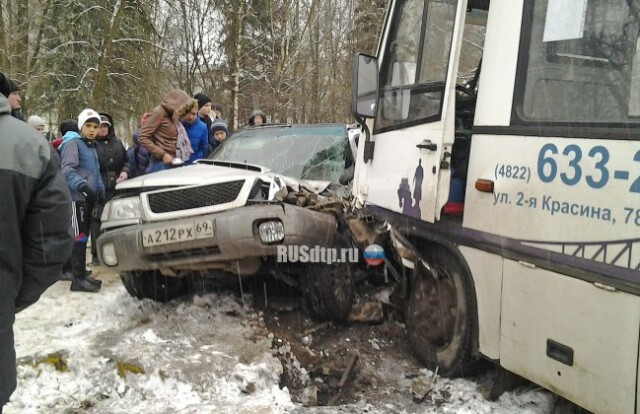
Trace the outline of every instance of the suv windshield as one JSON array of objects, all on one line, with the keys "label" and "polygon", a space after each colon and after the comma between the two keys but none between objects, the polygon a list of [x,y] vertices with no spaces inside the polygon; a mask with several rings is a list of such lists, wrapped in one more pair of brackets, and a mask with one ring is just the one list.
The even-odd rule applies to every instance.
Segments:
[{"label": "suv windshield", "polygon": [[344,167],[344,158],[347,147],[347,133],[345,125],[272,126],[242,129],[231,136],[210,156],[210,160],[229,161],[265,166],[274,172],[294,178],[306,180],[329,181],[337,183]]}]

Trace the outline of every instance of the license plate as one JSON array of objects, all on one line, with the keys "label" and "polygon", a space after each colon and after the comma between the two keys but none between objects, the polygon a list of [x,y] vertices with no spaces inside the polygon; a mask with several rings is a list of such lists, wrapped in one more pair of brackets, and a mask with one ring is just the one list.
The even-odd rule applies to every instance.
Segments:
[{"label": "license plate", "polygon": [[142,235],[142,243],[144,247],[150,247],[183,242],[209,238],[212,238],[214,234],[214,221],[206,220],[201,221],[196,221],[191,223],[179,224],[151,230],[143,230]]}]

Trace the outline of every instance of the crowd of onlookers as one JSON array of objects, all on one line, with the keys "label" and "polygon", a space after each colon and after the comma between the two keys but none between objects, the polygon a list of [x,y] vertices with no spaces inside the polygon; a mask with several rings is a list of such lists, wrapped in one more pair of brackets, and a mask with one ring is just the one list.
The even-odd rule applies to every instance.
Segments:
[{"label": "crowd of onlookers", "polygon": [[[140,125],[133,134],[133,142],[128,149],[117,136],[113,116],[107,112],[85,109],[74,119],[63,120],[58,127],[59,136],[46,131],[46,122],[39,115],[31,115],[26,122],[49,141],[60,157],[60,165],[72,198],[72,225],[75,241],[71,257],[64,266],[61,279],[71,281],[71,290],[93,292],[100,290],[101,282],[91,276],[91,268],[86,266],[86,249],[90,239],[92,264],[99,265],[95,242],[100,234],[100,219],[105,205],[115,194],[116,184],[136,176],[192,163],[199,159],[208,157],[229,135],[228,125],[222,118],[222,107],[214,102],[205,94],[199,93],[192,97],[182,90],[175,89],[166,93],[158,106],[141,116]],[[2,91],[11,106],[11,116],[23,120],[20,91],[15,82],[5,78],[5,86]],[[268,121],[263,111],[255,110],[249,115],[248,126],[260,126]]]},{"label": "crowd of onlookers", "polygon": [[[133,142],[128,149],[117,136],[114,118],[109,112],[99,112],[89,108],[82,110],[76,119],[67,119],[58,123],[58,131],[46,131],[48,122],[34,113],[25,120],[21,108],[22,100],[19,85],[0,72],[0,133],[4,148],[0,153],[0,183],[6,194],[0,198],[0,213],[4,219],[0,223],[0,269],[0,414],[16,386],[16,373],[13,325],[17,313],[34,303],[49,286],[59,279],[71,280],[71,291],[95,292],[101,289],[101,281],[92,277],[91,267],[87,267],[87,246],[91,237],[92,264],[99,265],[96,242],[100,232],[100,220],[105,204],[115,195],[116,184],[136,176],[192,163],[211,154],[229,135],[228,125],[222,118],[222,107],[201,92],[192,97],[182,90],[175,89],[168,92],[157,107],[141,116],[139,128],[133,133]],[[266,114],[257,109],[250,114],[247,125],[258,126],[267,122]]]},{"label": "crowd of onlookers", "polygon": [[[59,136],[52,131],[46,132],[47,124],[41,116],[33,114],[25,121],[21,108],[22,99],[18,85],[0,72],[0,133],[4,148],[0,153],[0,185],[6,192],[0,199],[0,213],[4,219],[0,221],[0,271],[0,413],[16,386],[15,351],[13,341],[13,324],[16,313],[36,302],[40,296],[51,284],[60,279],[71,280],[71,291],[95,292],[101,289],[101,282],[93,277],[86,260],[88,240],[92,236],[91,253],[93,264],[99,264],[95,242],[100,232],[100,219],[105,203],[114,196],[116,184],[136,176],[192,163],[211,154],[229,135],[228,125],[222,118],[222,108],[201,92],[193,97],[181,90],[170,90],[158,106],[140,118],[140,125],[133,135],[133,144],[128,148],[117,138],[114,119],[110,113],[86,108],[74,119],[68,119],[58,123]],[[259,126],[267,122],[265,114],[258,109],[249,115],[248,126]]]}]

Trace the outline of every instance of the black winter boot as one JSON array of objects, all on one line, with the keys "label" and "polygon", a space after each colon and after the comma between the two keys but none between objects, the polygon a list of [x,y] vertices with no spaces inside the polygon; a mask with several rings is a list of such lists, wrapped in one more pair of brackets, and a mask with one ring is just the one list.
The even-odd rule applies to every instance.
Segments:
[{"label": "black winter boot", "polygon": [[63,265],[62,272],[62,273],[60,277],[60,280],[67,281],[72,281],[73,279],[73,275],[71,261],[69,260]]},{"label": "black winter boot", "polygon": [[65,270],[67,271],[63,271],[60,277],[60,280],[65,281],[72,281],[73,279],[73,274],[71,270]]},{"label": "black winter boot", "polygon": [[99,287],[97,288],[101,288],[102,284],[102,281],[94,278],[88,275],[87,274],[86,278],[89,282],[97,286]]},{"label": "black winter boot", "polygon": [[73,274],[73,279],[71,285],[71,290],[76,291],[95,292],[99,290],[101,286],[101,282],[89,277],[89,273],[86,267],[86,242],[80,241],[76,241],[74,244],[70,261]]},{"label": "black winter boot", "polygon": [[100,285],[90,282],[86,276],[79,276],[81,277],[74,276],[70,289],[71,291],[90,292],[96,292],[100,290]]},{"label": "black winter boot", "polygon": [[[60,280],[65,281],[72,281],[73,279],[73,272],[70,270],[65,270],[67,271],[63,271],[61,275]],[[101,281],[95,279],[89,276],[93,273],[91,272],[85,272],[85,276],[89,278],[92,282],[101,284]]]}]

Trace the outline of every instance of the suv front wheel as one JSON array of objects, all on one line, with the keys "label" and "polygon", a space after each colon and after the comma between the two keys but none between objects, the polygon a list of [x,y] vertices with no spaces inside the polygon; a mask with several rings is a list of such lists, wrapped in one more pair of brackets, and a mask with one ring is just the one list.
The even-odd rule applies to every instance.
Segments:
[{"label": "suv front wheel", "polygon": [[189,288],[187,278],[179,277],[170,277],[162,275],[159,271],[155,270],[149,271],[137,271],[123,272],[119,275],[125,288],[130,295],[139,299],[145,298],[160,302],[167,302],[173,299],[188,293]]}]

